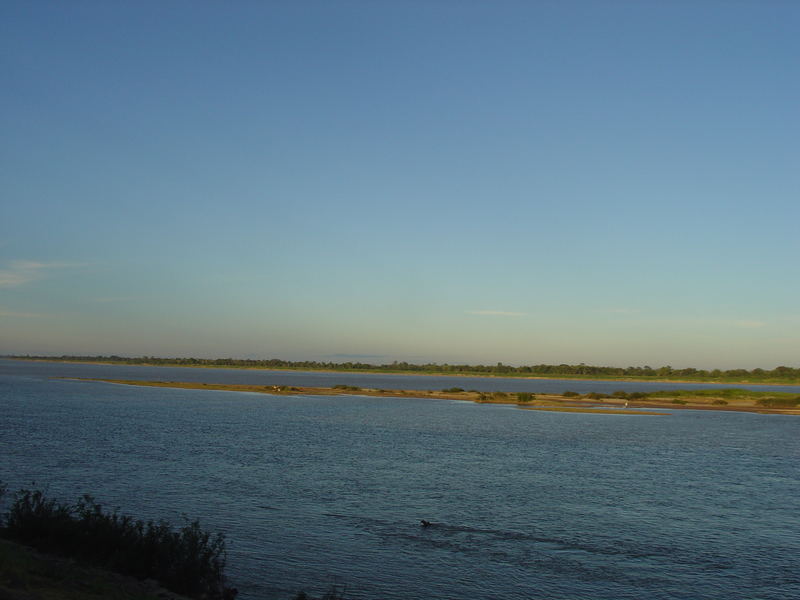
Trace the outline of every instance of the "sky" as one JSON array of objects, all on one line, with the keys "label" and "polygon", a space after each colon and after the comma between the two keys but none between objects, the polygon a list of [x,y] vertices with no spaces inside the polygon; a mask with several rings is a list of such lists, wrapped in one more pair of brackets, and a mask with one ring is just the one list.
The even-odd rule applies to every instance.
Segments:
[{"label": "sky", "polygon": [[800,3],[792,1],[381,1],[3,1],[0,13],[0,354],[234,357],[324,361],[634,365],[711,368],[800,367]]}]

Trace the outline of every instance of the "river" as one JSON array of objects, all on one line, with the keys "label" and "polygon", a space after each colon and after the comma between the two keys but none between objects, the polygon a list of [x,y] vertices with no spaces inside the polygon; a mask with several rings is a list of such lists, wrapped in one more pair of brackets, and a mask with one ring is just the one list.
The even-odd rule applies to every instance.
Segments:
[{"label": "river", "polygon": [[[228,541],[228,574],[243,600],[289,599],[300,589],[318,595],[335,582],[354,600],[463,599],[619,600],[634,599],[788,600],[800,597],[796,558],[800,550],[800,419],[792,416],[672,410],[667,416],[550,413],[448,400],[371,398],[358,396],[273,396],[245,393],[133,387],[52,378],[91,377],[321,386],[341,384],[428,390],[456,386],[468,389],[542,392],[664,389],[667,384],[372,375],[33,363],[0,360],[1,456],[0,479],[14,489],[34,483],[56,497],[71,501],[88,491],[102,504],[145,519],[199,517],[205,528],[224,532]],[[420,518],[433,522],[430,528],[419,527]]]}]

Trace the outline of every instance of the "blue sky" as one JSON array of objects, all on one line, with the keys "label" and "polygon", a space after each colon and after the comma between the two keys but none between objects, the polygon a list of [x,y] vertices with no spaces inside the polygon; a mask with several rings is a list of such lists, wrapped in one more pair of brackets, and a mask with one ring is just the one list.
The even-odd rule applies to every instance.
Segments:
[{"label": "blue sky", "polygon": [[0,6],[0,353],[137,355],[522,364],[553,363],[725,368],[800,365],[799,242],[800,203],[800,4],[788,1],[592,2],[319,1],[315,2],[7,2]]}]

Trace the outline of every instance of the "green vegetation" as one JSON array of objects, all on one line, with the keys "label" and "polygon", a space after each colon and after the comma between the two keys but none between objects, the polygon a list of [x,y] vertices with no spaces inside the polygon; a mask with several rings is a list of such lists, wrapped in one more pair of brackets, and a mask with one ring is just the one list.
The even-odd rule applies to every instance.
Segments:
[{"label": "green vegetation", "polygon": [[361,391],[362,389],[361,387],[342,384],[338,384],[333,386],[333,389],[352,391]]},{"label": "green vegetation", "polygon": [[[663,390],[651,392],[643,395],[650,399],[665,398],[709,398],[729,401],[741,400],[752,401],[761,406],[780,408],[791,408],[800,406],[800,397],[796,393],[767,391],[756,391],[738,388],[725,388],[721,389],[689,390]],[[712,404],[720,404],[712,401]]]},{"label": "green vegetation", "polygon": [[0,599],[9,600],[165,600],[165,591],[151,581],[140,581],[78,563],[72,560],[41,554],[26,546],[0,539]]},{"label": "green vegetation", "polygon": [[800,406],[800,396],[792,398],[770,397],[760,398],[756,401],[758,405],[771,408],[795,408]]},{"label": "green vegetation", "polygon": [[800,368],[781,366],[768,370],[757,368],[752,369],[708,370],[692,368],[676,369],[669,366],[618,367],[577,364],[511,366],[500,363],[493,365],[440,364],[436,363],[416,364],[395,361],[391,363],[378,365],[356,362],[339,363],[314,361],[288,361],[280,359],[259,360],[224,358],[217,359],[140,357],[102,356],[37,356],[25,355],[7,357],[16,359],[149,365],[300,370],[319,370],[353,372],[413,373],[426,374],[539,377],[554,378],[631,380],[662,380],[728,383],[800,383]]},{"label": "green vegetation", "polygon": [[[629,401],[639,401],[644,404],[658,402],[668,402],[675,405],[682,406],[692,405],[696,407],[710,406],[719,408],[733,405],[732,409],[739,410],[749,407],[759,407],[769,409],[795,409],[800,407],[800,397],[796,393],[769,391],[755,391],[739,388],[718,388],[698,390],[661,390],[647,393],[643,392],[634,392],[616,391],[611,394],[591,392],[580,397],[589,400],[626,400],[626,406]],[[578,397],[580,396],[572,392],[564,392],[563,397]]]},{"label": "green vegetation", "polygon": [[525,392],[520,392],[516,394],[518,402],[522,403],[526,403],[531,402],[537,397],[531,393]]},{"label": "green vegetation", "polygon": [[13,501],[4,519],[3,537],[24,544],[42,552],[78,559],[88,564],[140,579],[154,579],[171,591],[194,598],[217,600],[232,597],[233,593],[224,586],[225,542],[221,534],[211,535],[200,528],[198,521],[187,522],[184,526],[176,530],[166,522],[144,522],[116,512],[106,512],[89,496],[85,496],[74,505],[62,503],[46,497],[41,491],[23,489],[14,494]]},{"label": "green vegetation", "polygon": [[646,396],[652,398],[694,397],[711,397],[740,398],[748,398],[762,394],[769,394],[765,392],[758,392],[737,388],[723,388],[721,389],[674,390],[660,390],[647,393]]},{"label": "green vegetation", "polygon": [[441,391],[444,393],[460,393],[466,391],[462,388],[458,387],[453,387],[449,388],[446,388]]},{"label": "green vegetation", "polygon": [[485,392],[479,392],[476,402],[483,403],[504,403],[508,402],[509,398],[509,394],[505,392],[499,391],[489,393]]},{"label": "green vegetation", "polygon": [[562,393],[562,396],[566,398],[575,398],[580,397],[580,394],[576,392],[567,390]]}]

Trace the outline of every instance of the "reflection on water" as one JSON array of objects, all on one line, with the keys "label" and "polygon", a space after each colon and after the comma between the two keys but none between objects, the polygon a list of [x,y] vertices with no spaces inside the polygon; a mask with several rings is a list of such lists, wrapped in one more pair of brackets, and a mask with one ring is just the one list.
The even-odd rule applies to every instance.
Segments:
[{"label": "reflection on water", "polygon": [[[107,505],[144,518],[200,517],[204,526],[225,531],[229,541],[229,574],[244,599],[287,599],[300,589],[320,593],[334,580],[343,583],[353,599],[464,598],[543,599],[738,598],[787,599],[800,597],[795,560],[800,547],[799,419],[793,417],[678,410],[666,417],[551,413],[446,401],[352,397],[276,397],[252,394],[133,387],[47,379],[57,375],[186,380],[196,377],[261,377],[258,382],[321,385],[318,373],[301,382],[258,372],[179,369],[176,376],[155,377],[149,368],[0,362],[1,445],[4,461],[0,477],[14,488],[36,482],[67,500],[89,491]],[[432,521],[432,527],[420,527],[420,518]]]}]

